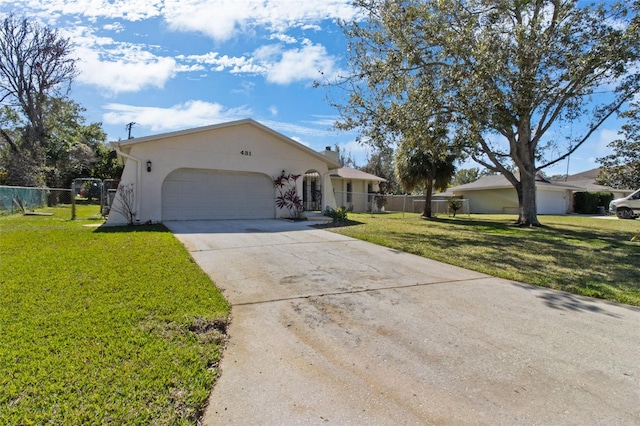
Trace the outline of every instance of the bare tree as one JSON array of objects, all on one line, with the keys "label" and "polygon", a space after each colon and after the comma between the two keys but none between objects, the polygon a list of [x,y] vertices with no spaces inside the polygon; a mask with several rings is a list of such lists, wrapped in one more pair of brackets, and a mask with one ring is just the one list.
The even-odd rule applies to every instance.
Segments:
[{"label": "bare tree", "polygon": [[[46,121],[48,100],[57,97],[64,97],[77,73],[76,60],[70,56],[73,46],[69,39],[62,38],[56,30],[10,15],[0,23],[0,104],[14,110],[23,126],[18,138],[1,128],[0,136],[9,147],[9,154],[19,158],[19,162],[27,162],[37,169],[46,166],[46,153],[48,141]],[[44,182],[23,182],[27,184],[42,183]]]},{"label": "bare tree", "polygon": [[137,214],[135,206],[135,200],[136,196],[135,191],[134,184],[133,183],[126,185],[120,185],[118,189],[117,194],[111,206],[111,210],[123,216],[127,221],[128,225],[133,225]]}]

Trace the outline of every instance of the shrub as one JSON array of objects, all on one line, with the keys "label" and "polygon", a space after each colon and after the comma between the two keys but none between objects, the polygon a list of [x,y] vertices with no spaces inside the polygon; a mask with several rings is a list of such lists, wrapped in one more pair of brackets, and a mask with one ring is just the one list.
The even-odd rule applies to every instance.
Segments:
[{"label": "shrub", "polygon": [[461,199],[457,198],[450,198],[448,204],[449,210],[453,212],[453,216],[455,217],[457,211],[461,209],[463,204]]},{"label": "shrub", "polygon": [[347,219],[348,212],[347,211],[344,207],[340,207],[337,209],[332,209],[331,207],[327,207],[325,211],[325,216],[332,218],[334,224],[335,223],[340,223],[346,221]]},{"label": "shrub", "polygon": [[596,214],[598,205],[607,207],[613,198],[613,194],[609,192],[579,192],[574,194],[574,212],[581,214]]},{"label": "shrub", "polygon": [[374,195],[374,200],[376,204],[377,209],[380,211],[385,207],[387,203],[387,199],[385,195],[386,194],[381,193]]}]

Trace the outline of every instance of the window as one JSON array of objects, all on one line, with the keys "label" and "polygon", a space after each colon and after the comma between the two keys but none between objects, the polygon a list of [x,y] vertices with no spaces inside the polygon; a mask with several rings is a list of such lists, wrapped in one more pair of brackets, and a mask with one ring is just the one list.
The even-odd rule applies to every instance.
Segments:
[{"label": "window", "polygon": [[347,184],[347,202],[352,202],[352,184],[353,183],[349,182]]}]

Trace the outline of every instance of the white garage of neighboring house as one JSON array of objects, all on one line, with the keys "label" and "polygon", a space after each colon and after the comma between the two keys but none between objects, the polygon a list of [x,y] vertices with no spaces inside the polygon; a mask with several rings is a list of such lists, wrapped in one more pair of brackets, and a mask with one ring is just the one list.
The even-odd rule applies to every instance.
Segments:
[{"label": "white garage of neighboring house", "polygon": [[277,208],[275,200],[278,191],[274,186],[274,178],[283,173],[301,175],[295,184],[298,195],[312,186],[307,180],[313,179],[313,188],[317,193],[317,210],[336,207],[330,171],[340,168],[334,151],[319,153],[251,119],[238,121],[128,140],[119,143],[118,154],[126,161],[121,181],[107,221],[109,225],[125,224],[129,222],[122,201],[125,197],[135,215],[134,223],[159,222],[173,220],[262,219],[270,219],[289,216],[289,210]]},{"label": "white garage of neighboring house", "polygon": [[[519,210],[517,192],[504,175],[487,175],[474,182],[446,189],[447,194],[467,199],[469,203],[469,209],[470,213],[493,214],[517,214]],[[579,187],[559,182],[550,182],[538,174],[536,178],[536,195],[537,213],[544,214],[564,215],[573,211],[573,193],[583,190]]]}]

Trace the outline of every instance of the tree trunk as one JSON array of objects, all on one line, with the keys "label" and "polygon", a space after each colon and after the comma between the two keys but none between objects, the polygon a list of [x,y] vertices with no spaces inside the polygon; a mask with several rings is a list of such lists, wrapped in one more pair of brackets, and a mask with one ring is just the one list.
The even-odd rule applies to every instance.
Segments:
[{"label": "tree trunk", "polygon": [[516,223],[521,226],[540,226],[537,216],[536,193],[535,171],[531,172],[522,170],[520,172],[520,184],[518,189],[517,187],[519,202],[519,217]]},{"label": "tree trunk", "polygon": [[428,179],[426,183],[425,198],[425,205],[423,210],[422,217],[427,218],[431,218],[432,216],[431,202],[433,189],[433,181],[432,179]]}]

